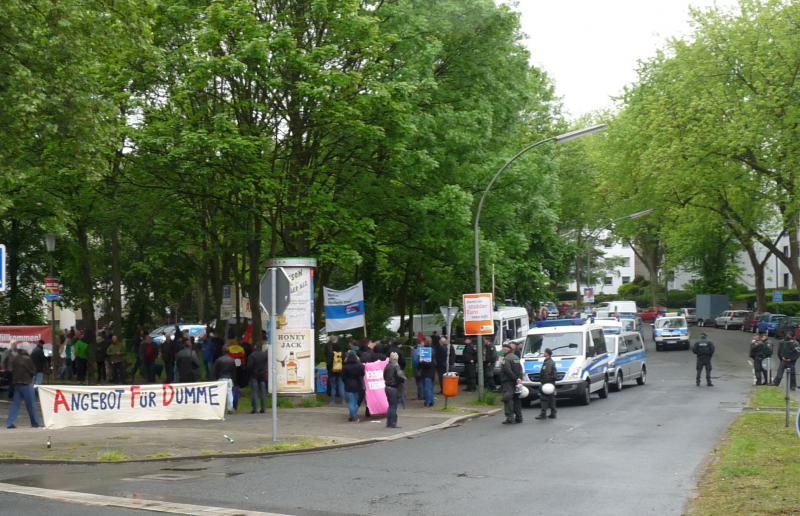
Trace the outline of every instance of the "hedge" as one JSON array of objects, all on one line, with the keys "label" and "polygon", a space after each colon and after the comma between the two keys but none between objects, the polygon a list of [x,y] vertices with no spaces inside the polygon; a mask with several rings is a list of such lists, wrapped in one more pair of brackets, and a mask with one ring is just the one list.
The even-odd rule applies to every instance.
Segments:
[{"label": "hedge", "polygon": [[779,303],[773,303],[771,302],[767,303],[767,309],[769,313],[783,314],[793,316],[800,314],[800,301],[787,301]]}]

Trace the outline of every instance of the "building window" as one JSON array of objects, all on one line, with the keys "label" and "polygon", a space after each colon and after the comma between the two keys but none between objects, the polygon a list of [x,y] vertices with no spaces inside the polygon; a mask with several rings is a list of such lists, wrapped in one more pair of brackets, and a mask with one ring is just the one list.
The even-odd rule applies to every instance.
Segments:
[{"label": "building window", "polygon": [[791,276],[787,273],[784,273],[783,276],[783,286],[784,288],[788,288],[789,286],[789,276]]},{"label": "building window", "polygon": [[791,257],[789,255],[789,247],[787,246],[783,246],[783,253],[787,258]]},{"label": "building window", "polygon": [[623,257],[621,261],[621,266],[624,267],[630,267],[630,257]]},{"label": "building window", "polygon": [[630,283],[630,277],[628,276],[622,276],[621,279],[622,284],[625,284]]},{"label": "building window", "polygon": [[606,276],[604,279],[604,285],[608,286],[612,286],[613,284],[613,278],[610,276]]}]

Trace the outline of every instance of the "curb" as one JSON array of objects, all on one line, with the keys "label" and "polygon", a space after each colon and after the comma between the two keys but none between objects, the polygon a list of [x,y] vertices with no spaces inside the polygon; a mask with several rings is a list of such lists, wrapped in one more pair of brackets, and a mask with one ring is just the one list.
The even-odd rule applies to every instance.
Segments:
[{"label": "curb", "polygon": [[247,458],[302,454],[361,446],[404,439],[409,439],[427,433],[452,427],[460,423],[481,417],[493,416],[503,409],[497,408],[485,412],[468,414],[451,418],[443,422],[418,429],[389,436],[372,438],[302,449],[269,451],[265,452],[224,453],[204,455],[196,455],[176,457],[152,458],[132,459],[116,461],[82,460],[36,459],[12,458],[0,458],[0,464],[97,465],[147,463],[158,463],[182,461],[233,458]]}]

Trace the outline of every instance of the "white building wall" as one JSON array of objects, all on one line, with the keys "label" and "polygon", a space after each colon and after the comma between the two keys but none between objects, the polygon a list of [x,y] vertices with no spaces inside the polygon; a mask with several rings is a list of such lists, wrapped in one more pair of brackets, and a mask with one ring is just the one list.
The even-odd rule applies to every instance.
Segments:
[{"label": "white building wall", "polygon": [[[616,268],[612,271],[606,271],[603,276],[590,278],[586,277],[585,271],[582,272],[582,279],[581,292],[588,287],[592,287],[595,294],[616,294],[621,285],[631,282],[635,277],[635,254],[631,248],[618,243],[615,243],[607,247],[603,246],[596,248],[603,252],[605,257],[620,257],[626,260],[626,264]],[[574,292],[576,289],[576,283],[573,279],[568,286],[567,289]]]}]

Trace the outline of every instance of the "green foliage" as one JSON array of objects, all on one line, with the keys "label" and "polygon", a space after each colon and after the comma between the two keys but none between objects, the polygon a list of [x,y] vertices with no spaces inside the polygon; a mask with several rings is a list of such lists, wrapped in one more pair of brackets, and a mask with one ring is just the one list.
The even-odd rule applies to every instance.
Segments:
[{"label": "green foliage", "polygon": [[782,314],[791,316],[800,315],[800,301],[785,301],[780,303],[768,302],[767,305],[767,311],[771,313]]}]

